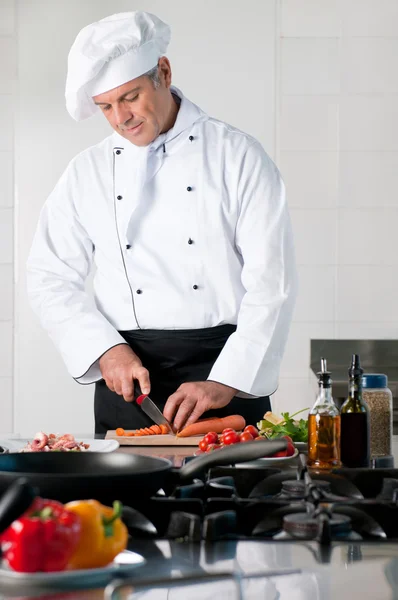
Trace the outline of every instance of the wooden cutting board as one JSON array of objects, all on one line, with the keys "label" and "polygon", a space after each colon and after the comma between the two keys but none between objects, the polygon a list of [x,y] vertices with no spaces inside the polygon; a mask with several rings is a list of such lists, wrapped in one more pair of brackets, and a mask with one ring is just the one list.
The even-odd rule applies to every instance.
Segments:
[{"label": "wooden cutting board", "polygon": [[[170,434],[160,435],[136,436],[117,436],[115,430],[108,430],[105,439],[117,440],[120,445],[131,446],[198,446],[199,442],[204,436],[196,436],[181,438],[174,436]],[[126,430],[127,433],[130,430]]]}]

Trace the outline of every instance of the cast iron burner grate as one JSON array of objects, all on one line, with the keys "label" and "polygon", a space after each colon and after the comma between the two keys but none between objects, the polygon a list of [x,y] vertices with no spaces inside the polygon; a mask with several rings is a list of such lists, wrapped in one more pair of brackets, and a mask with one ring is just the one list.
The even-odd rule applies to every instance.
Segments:
[{"label": "cast iron burner grate", "polygon": [[331,546],[333,541],[348,541],[355,540],[398,541],[398,469],[342,469],[316,476],[305,471],[251,468],[225,466],[212,468],[202,480],[196,479],[183,486],[177,477],[170,480],[161,493],[139,503],[135,497],[131,508],[126,507],[126,523],[134,539],[180,539],[196,541],[239,540],[255,539],[283,541],[315,540],[323,546]]}]

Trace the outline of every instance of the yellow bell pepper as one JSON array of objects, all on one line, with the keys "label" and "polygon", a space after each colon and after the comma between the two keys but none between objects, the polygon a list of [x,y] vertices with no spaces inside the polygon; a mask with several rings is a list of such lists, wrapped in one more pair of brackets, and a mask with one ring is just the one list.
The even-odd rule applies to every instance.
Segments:
[{"label": "yellow bell pepper", "polygon": [[65,506],[67,510],[80,516],[81,522],[81,530],[80,541],[68,564],[68,568],[75,569],[100,568],[107,565],[122,551],[127,548],[128,534],[127,528],[120,518],[122,506],[118,501],[114,502],[113,509],[94,500],[68,502]]}]

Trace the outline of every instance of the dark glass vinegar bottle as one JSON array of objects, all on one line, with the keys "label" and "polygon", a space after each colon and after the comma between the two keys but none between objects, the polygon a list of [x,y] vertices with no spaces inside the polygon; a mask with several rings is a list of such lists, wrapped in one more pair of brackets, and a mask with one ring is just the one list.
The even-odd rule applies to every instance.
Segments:
[{"label": "dark glass vinegar bottle", "polygon": [[369,467],[370,461],[370,416],[368,407],[362,396],[362,379],[363,369],[361,368],[359,355],[353,354],[352,361],[349,371],[349,393],[348,397],[341,408],[341,459],[345,467]]},{"label": "dark glass vinegar bottle", "polygon": [[319,392],[315,403],[309,414],[308,421],[308,453],[307,466],[316,470],[328,470],[341,466],[340,457],[340,413],[333,400],[332,395],[332,385],[331,374],[327,370],[326,360],[322,357],[321,362],[321,370],[318,375]]}]

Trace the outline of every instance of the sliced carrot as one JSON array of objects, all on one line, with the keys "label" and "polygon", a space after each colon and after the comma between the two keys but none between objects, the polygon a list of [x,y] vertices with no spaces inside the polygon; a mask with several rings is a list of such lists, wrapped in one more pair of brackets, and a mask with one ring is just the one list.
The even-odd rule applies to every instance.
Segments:
[{"label": "sliced carrot", "polygon": [[116,431],[116,435],[119,436],[124,436],[125,434],[125,430],[122,428],[117,428]]},{"label": "sliced carrot", "polygon": [[136,435],[134,431],[129,431],[131,432],[126,432],[125,435],[131,437]]},{"label": "sliced carrot", "polygon": [[147,427],[147,428],[144,429],[145,433],[148,435],[154,435],[154,433],[151,429]]},{"label": "sliced carrot", "polygon": [[160,425],[161,433],[162,434],[164,435],[169,433],[169,429],[167,425],[166,424],[162,424]]},{"label": "sliced carrot", "polygon": [[154,434],[157,435],[161,433],[161,430],[159,426],[158,425],[154,425],[150,427],[150,430],[153,431]]},{"label": "sliced carrot", "polygon": [[146,433],[145,428],[142,428],[137,431],[137,435],[143,436],[147,435],[147,431]]}]

